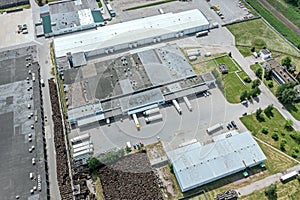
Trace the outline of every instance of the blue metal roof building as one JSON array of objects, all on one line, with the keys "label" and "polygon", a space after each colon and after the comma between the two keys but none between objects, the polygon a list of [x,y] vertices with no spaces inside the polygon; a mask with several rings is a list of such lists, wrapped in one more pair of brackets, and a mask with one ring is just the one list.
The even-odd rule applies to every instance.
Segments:
[{"label": "blue metal roof building", "polygon": [[170,160],[173,165],[174,172],[181,189],[184,192],[208,183],[243,170],[248,167],[254,166],[263,162],[267,159],[257,143],[249,132],[239,133],[236,131],[232,131],[225,134],[220,135],[213,138],[214,142],[204,145],[202,145],[198,142],[176,149],[167,153]]}]

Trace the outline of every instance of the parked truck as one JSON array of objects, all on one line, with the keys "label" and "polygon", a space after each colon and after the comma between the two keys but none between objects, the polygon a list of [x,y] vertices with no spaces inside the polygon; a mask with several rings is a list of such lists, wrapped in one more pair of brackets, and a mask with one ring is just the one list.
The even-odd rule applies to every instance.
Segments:
[{"label": "parked truck", "polygon": [[176,109],[181,116],[182,112],[182,111],[180,106],[176,100],[174,100],[176,99],[172,100],[172,102]]},{"label": "parked truck", "polygon": [[143,112],[144,115],[150,115],[156,113],[158,113],[160,110],[158,107],[156,108],[150,109]]},{"label": "parked truck", "polygon": [[186,105],[190,112],[191,110],[192,112],[192,106],[190,102],[186,96],[182,98],[184,99]]},{"label": "parked truck", "polygon": [[136,126],[137,129],[140,129],[140,124],[136,115],[137,114],[132,114],[132,117]]},{"label": "parked truck", "polygon": [[216,124],[208,128],[207,128],[206,132],[207,130],[207,133],[212,133],[218,130],[223,128],[223,124],[219,123],[217,124]]},{"label": "parked truck", "polygon": [[91,137],[90,136],[88,133],[80,136],[74,137],[72,140],[71,138],[71,142],[72,144],[82,142],[87,140]]},{"label": "parked truck", "polygon": [[157,114],[159,115],[156,115],[148,117],[145,118],[146,123],[149,123],[154,121],[161,120],[163,118],[162,114]]}]

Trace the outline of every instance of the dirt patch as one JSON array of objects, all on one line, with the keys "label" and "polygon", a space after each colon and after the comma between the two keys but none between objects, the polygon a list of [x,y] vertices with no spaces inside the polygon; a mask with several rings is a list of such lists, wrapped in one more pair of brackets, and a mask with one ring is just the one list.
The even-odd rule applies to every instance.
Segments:
[{"label": "dirt patch", "polygon": [[167,199],[174,199],[177,195],[176,188],[173,182],[169,172],[168,166],[164,166],[166,167],[159,168],[157,169],[157,173],[160,179],[162,186],[163,184],[163,189],[164,197]]},{"label": "dirt patch", "polygon": [[166,156],[166,153],[163,147],[163,144],[160,142],[159,142],[146,146],[146,148],[147,154],[149,159],[152,160],[157,159],[161,157]]},{"label": "dirt patch", "polygon": [[139,199],[148,200],[152,200],[153,199],[158,200],[163,199],[159,188],[158,179],[155,174],[151,167],[148,159],[146,153],[140,152],[142,153],[137,153],[128,155],[123,157],[114,163],[106,166],[100,169],[98,173],[101,181],[102,186],[105,199],[108,200],[122,199],[123,200],[141,200]]}]

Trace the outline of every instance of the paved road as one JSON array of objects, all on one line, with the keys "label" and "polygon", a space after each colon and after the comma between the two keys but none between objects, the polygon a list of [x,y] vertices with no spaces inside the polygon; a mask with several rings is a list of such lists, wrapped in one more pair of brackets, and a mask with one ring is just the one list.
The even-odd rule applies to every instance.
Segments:
[{"label": "paved road", "polygon": [[[34,35],[34,40],[33,42],[37,45],[38,49],[38,58],[41,69],[41,76],[45,81],[45,87],[42,88],[44,107],[44,115],[47,116],[47,122],[45,122],[46,142],[47,146],[48,166],[49,182],[50,194],[50,198],[54,200],[61,200],[57,179],[56,166],[56,153],[55,149],[54,140],[52,116],[52,110],[49,93],[49,89],[47,81],[48,79],[54,77],[51,75],[51,71],[52,65],[51,67],[50,50],[50,44],[53,39],[37,38]],[[40,8],[34,0],[30,0],[31,7],[32,13],[32,23],[34,24],[40,20],[39,16],[40,12]]]},{"label": "paved road", "polygon": [[263,179],[252,183],[248,185],[243,187],[236,190],[239,194],[239,196],[245,196],[250,194],[254,192],[265,188],[272,184],[280,181],[280,177],[283,175],[293,171],[299,171],[300,169],[300,164],[299,164],[284,171],[267,177]]}]

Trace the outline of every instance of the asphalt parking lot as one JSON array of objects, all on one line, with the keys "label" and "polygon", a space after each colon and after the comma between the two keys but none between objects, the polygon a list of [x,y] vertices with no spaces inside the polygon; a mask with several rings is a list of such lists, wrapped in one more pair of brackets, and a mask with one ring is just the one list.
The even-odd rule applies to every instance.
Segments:
[{"label": "asphalt parking lot", "polygon": [[[249,12],[244,8],[239,7],[239,0],[211,0],[209,3],[205,0],[180,1],[169,2],[164,4],[157,5],[133,10],[125,11],[125,9],[148,4],[157,1],[137,1],[131,0],[129,1],[113,1],[109,2],[113,9],[116,13],[116,17],[115,17],[107,24],[112,24],[132,20],[147,17],[160,14],[159,9],[163,9],[164,13],[172,12],[176,13],[185,11],[193,9],[198,9],[206,16],[210,23],[217,22],[221,24],[227,23],[244,17]],[[210,7],[217,5],[221,8],[220,9],[224,16],[224,20]]]},{"label": "asphalt parking lot", "polygon": [[[7,13],[1,14],[0,13],[0,18],[1,24],[4,29],[5,26],[5,31],[0,31],[0,47],[2,48],[10,46],[17,45],[30,42],[30,41],[34,40],[34,29],[32,21],[32,14],[31,9],[24,9],[23,11],[6,14]],[[18,25],[24,25],[22,24],[26,24],[28,29],[28,33],[26,34],[18,33]]]},{"label": "asphalt parking lot", "polygon": [[[163,116],[163,120],[154,123],[146,124],[144,118],[141,114],[138,117],[141,125],[141,129],[137,130],[133,121],[130,117],[123,118],[123,122],[119,119],[109,125],[104,123],[96,123],[90,126],[80,129],[75,129],[69,134],[69,138],[88,133],[91,135],[91,140],[94,144],[94,153],[96,155],[114,148],[123,148],[128,140],[133,144],[137,143],[141,141],[146,144],[150,144],[159,140],[163,141],[167,151],[176,148],[181,144],[188,142],[194,139],[204,142],[209,141],[211,137],[227,131],[226,124],[232,120],[235,120],[238,124],[241,132],[247,130],[237,121],[238,117],[242,115],[246,108],[239,104],[228,104],[219,89],[215,88],[211,90],[210,89],[211,95],[207,97],[200,95],[189,97],[191,103],[193,107],[193,111],[190,113],[182,99],[179,103],[183,111],[183,115],[179,115],[173,105],[160,106],[160,112]],[[223,129],[212,134],[207,134],[206,129],[211,126],[215,125],[217,123],[224,123]]]},{"label": "asphalt parking lot", "polygon": [[163,9],[164,13],[172,12],[176,13],[185,11],[193,9],[198,9],[204,13],[207,17],[209,21],[213,22],[217,21],[221,23],[222,22],[218,15],[211,10],[209,4],[204,0],[182,1],[176,1],[158,5],[144,8],[140,8],[135,10],[123,11],[126,9],[137,6],[144,5],[155,2],[156,1],[134,1],[111,1],[110,3],[112,7],[116,12],[116,17],[111,20],[108,24],[117,23],[137,19],[156,15],[160,15],[159,9]]},{"label": "asphalt parking lot", "polygon": [[223,22],[226,23],[237,20],[243,18],[246,14],[247,16],[248,12],[247,8],[241,8],[239,5],[240,0],[211,0],[209,3],[210,6],[214,6],[218,5],[220,7],[220,11],[223,15],[224,17]]}]

